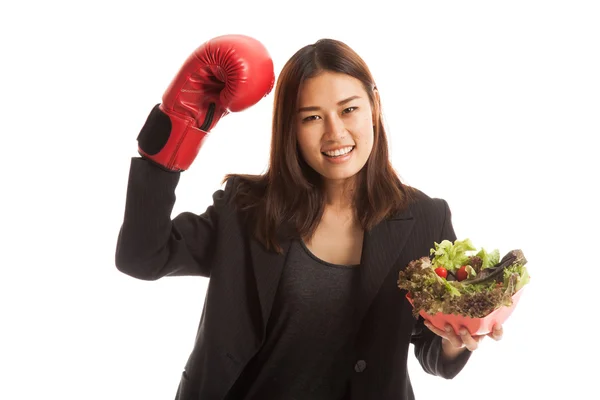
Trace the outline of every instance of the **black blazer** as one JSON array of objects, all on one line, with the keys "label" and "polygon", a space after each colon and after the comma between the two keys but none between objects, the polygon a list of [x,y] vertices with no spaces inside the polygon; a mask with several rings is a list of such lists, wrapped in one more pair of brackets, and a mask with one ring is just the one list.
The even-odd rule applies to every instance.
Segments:
[{"label": "black blazer", "polygon": [[[236,179],[229,180],[224,189],[214,192],[212,203],[201,216],[186,211],[170,219],[175,200],[175,191],[181,173],[164,171],[146,160],[134,156],[131,161],[124,216],[116,247],[116,267],[124,273],[141,280],[155,280],[165,276],[197,275],[210,278],[194,348],[183,371],[176,398],[180,400],[202,400],[225,399],[244,367],[260,348],[265,338],[266,326],[289,246],[289,240],[283,240],[284,253],[280,255],[266,251],[262,245],[250,236],[231,200],[236,188]],[[386,220],[365,234],[360,272],[361,280],[356,318],[360,325],[355,346],[347,355],[348,399],[414,399],[407,368],[409,344],[414,344],[415,355],[426,372],[450,380],[463,368],[471,354],[468,350],[452,363],[443,363],[441,357],[441,339],[413,317],[405,293],[397,287],[398,273],[409,261],[427,255],[434,242],[456,239],[447,202],[441,199],[433,199],[421,193],[419,200],[413,203],[409,210]]]}]

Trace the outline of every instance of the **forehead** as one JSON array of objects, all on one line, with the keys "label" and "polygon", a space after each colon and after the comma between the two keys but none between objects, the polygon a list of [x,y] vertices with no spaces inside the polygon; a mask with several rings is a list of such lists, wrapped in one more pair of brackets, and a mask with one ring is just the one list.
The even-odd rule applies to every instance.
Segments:
[{"label": "forehead", "polygon": [[357,95],[366,98],[367,94],[360,80],[346,74],[328,71],[324,71],[314,77],[310,78],[303,82],[299,89],[298,99],[300,107],[320,104],[327,105],[329,102],[334,104],[343,99]]}]

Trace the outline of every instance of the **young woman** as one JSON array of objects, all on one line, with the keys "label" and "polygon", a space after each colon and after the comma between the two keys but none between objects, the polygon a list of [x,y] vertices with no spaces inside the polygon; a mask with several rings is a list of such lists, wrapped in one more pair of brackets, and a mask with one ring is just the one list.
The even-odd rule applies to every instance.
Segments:
[{"label": "young woman", "polygon": [[[183,372],[176,399],[414,399],[406,366],[410,343],[424,371],[450,380],[461,371],[481,338],[440,331],[411,316],[411,307],[397,286],[398,272],[412,260],[428,254],[434,242],[456,239],[448,205],[402,183],[391,166],[377,88],[366,63],[346,44],[328,38],[299,49],[283,67],[275,89],[270,164],[264,175],[229,175],[224,189],[214,192],[212,205],[201,215],[185,212],[170,218],[175,199],[174,193],[182,172],[191,166],[207,134],[224,115],[250,107],[271,92],[274,81],[273,64],[266,49],[253,38],[231,34],[206,42],[190,56],[163,96],[163,102],[153,109],[138,137],[140,157],[132,157],[123,225],[118,238],[115,263],[120,271],[140,279],[151,280],[178,275],[200,275],[210,279],[195,345]],[[501,326],[489,336],[500,339]]]}]

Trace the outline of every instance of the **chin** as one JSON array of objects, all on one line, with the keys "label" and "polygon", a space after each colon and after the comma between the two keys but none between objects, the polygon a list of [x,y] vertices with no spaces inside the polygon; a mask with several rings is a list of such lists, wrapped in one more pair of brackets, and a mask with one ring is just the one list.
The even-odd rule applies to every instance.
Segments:
[{"label": "chin", "polygon": [[323,168],[317,171],[324,179],[333,181],[338,180],[345,180],[353,178],[360,172],[361,168],[344,168],[344,170],[333,170],[330,168]]}]

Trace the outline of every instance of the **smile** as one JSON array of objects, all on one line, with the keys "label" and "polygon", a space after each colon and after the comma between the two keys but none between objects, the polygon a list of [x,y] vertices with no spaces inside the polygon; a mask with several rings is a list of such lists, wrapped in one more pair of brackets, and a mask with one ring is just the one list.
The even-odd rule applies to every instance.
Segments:
[{"label": "smile", "polygon": [[348,146],[346,147],[334,150],[322,152],[322,154],[326,156],[331,158],[340,157],[345,155],[348,154],[354,150],[355,146]]}]

